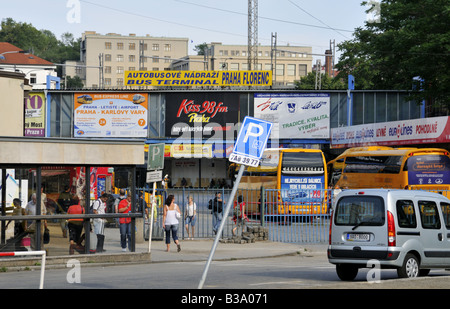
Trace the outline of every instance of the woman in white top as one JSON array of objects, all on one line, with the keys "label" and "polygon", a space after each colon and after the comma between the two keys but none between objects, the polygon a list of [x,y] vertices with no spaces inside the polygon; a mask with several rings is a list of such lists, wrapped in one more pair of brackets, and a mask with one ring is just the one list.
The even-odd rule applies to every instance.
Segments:
[{"label": "woman in white top", "polygon": [[188,239],[190,239],[189,236],[189,225],[191,225],[191,235],[192,233],[191,239],[195,238],[194,237],[194,231],[196,219],[196,204],[193,200],[193,196],[189,196],[188,198],[188,202],[187,206],[185,210],[185,226],[187,233]]},{"label": "woman in white top", "polygon": [[177,246],[177,251],[179,252],[181,251],[181,247],[178,240],[177,232],[179,223],[178,218],[182,217],[178,205],[174,203],[174,195],[169,195],[166,200],[164,208],[163,217],[163,227],[165,231],[166,237],[166,244],[167,248],[166,251],[169,252],[170,248],[170,235],[172,232],[172,237],[174,241]]}]

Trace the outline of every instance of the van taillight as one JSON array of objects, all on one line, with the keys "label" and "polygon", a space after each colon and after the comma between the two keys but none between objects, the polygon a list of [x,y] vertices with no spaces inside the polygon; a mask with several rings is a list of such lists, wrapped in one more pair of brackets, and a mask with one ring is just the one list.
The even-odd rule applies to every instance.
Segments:
[{"label": "van taillight", "polygon": [[331,210],[330,213],[330,219],[329,234],[329,245],[331,245],[331,234],[332,228],[333,214],[333,210]]},{"label": "van taillight", "polygon": [[396,246],[395,226],[395,223],[393,214],[389,211],[387,212],[388,226],[388,246]]}]

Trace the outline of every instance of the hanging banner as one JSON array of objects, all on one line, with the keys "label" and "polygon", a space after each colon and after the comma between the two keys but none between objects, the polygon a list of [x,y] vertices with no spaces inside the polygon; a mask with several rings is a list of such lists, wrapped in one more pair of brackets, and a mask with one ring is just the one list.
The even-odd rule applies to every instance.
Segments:
[{"label": "hanging banner", "polygon": [[74,137],[147,137],[148,120],[148,95],[143,93],[75,93],[74,98]]},{"label": "hanging banner", "polygon": [[125,86],[181,86],[198,86],[202,87],[205,86],[272,86],[272,71],[267,71],[256,70],[254,71],[125,71]]},{"label": "hanging banner", "polygon": [[325,139],[329,138],[330,124],[330,96],[326,93],[257,93],[254,97],[254,117],[274,123],[272,131],[271,138],[291,138],[300,139],[321,138]]},{"label": "hanging banner", "polygon": [[434,117],[419,119],[408,120],[379,123],[375,123],[345,127],[333,128],[331,131],[331,148],[344,148],[374,145],[383,145],[387,146],[396,145],[426,144],[431,143],[450,143],[450,123],[448,115],[440,117]]}]

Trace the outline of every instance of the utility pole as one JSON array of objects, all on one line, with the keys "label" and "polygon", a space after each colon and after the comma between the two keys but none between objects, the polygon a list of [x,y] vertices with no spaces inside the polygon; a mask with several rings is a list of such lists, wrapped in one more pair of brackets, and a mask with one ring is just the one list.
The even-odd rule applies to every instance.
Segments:
[{"label": "utility pole", "polygon": [[258,55],[258,0],[248,0],[248,70],[257,69],[257,65],[258,61],[257,59]]},{"label": "utility pole", "polygon": [[273,85],[275,85],[276,81],[276,63],[277,39],[277,35],[276,31],[274,35],[272,32],[271,39],[271,67],[272,71]]}]

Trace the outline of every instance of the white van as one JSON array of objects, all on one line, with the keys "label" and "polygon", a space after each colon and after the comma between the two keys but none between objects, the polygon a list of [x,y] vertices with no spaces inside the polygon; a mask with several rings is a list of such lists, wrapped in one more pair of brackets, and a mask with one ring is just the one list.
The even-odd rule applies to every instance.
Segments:
[{"label": "white van", "polygon": [[328,255],[329,262],[336,265],[337,274],[341,280],[352,280],[356,277],[359,268],[368,267],[368,261],[375,259],[382,268],[396,268],[399,276],[405,278],[428,274],[431,268],[450,268],[450,200],[440,194],[414,190],[363,189],[360,190],[345,190],[338,195],[331,216]]}]

